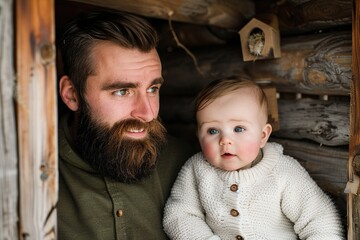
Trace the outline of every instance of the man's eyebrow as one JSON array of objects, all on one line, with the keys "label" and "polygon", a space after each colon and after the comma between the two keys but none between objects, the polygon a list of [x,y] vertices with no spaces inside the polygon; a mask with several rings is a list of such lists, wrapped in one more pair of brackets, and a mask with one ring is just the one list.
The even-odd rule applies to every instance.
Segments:
[{"label": "man's eyebrow", "polygon": [[107,83],[102,86],[102,90],[111,90],[115,89],[130,88],[135,88],[139,85],[131,82],[113,82],[111,83]]},{"label": "man's eyebrow", "polygon": [[[111,82],[113,83],[109,83],[102,86],[102,90],[111,90],[116,89],[131,88],[135,88],[139,86],[139,83],[127,82]],[[161,77],[153,80],[150,84],[150,86],[158,84],[163,84],[164,80],[162,77]]]},{"label": "man's eyebrow", "polygon": [[164,79],[162,77],[154,79],[150,85],[163,84],[164,83]]}]

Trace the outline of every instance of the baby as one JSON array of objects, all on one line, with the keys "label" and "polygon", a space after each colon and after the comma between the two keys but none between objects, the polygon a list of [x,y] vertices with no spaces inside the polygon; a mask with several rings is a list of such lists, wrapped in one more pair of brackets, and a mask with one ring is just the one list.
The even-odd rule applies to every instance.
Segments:
[{"label": "baby", "polygon": [[340,218],[332,201],[317,185],[303,167],[293,158],[283,154],[283,147],[276,143],[267,142],[272,130],[267,118],[267,99],[261,88],[252,81],[235,77],[227,79],[213,81],[201,91],[196,99],[195,105],[197,124],[197,134],[202,151],[191,157],[183,167],[178,176],[166,205],[164,215],[164,228],[170,239],[234,239],[257,240],[263,239],[284,240],[300,239],[337,240],[343,239],[343,233]]}]

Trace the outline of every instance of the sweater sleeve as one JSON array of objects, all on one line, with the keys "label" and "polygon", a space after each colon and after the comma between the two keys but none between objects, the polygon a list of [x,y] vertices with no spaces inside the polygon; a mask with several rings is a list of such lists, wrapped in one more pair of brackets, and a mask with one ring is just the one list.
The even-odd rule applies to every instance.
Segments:
[{"label": "sweater sleeve", "polygon": [[330,198],[324,193],[307,172],[295,159],[283,157],[285,169],[278,169],[281,171],[280,176],[284,177],[283,185],[285,183],[281,205],[283,212],[294,224],[294,229],[300,238],[300,239],[315,240],[321,240],[325,239],[330,240],[339,240],[344,239],[340,218],[334,205]]},{"label": "sweater sleeve", "polygon": [[165,208],[163,223],[165,231],[171,239],[185,240],[192,239],[207,239],[216,240],[220,239],[218,236],[214,235],[212,231],[205,221],[204,211],[200,203],[199,194],[196,188],[197,184],[196,175],[194,168],[195,161],[203,161],[197,158],[198,154],[189,159],[189,160],[183,167],[178,176],[175,182]]}]

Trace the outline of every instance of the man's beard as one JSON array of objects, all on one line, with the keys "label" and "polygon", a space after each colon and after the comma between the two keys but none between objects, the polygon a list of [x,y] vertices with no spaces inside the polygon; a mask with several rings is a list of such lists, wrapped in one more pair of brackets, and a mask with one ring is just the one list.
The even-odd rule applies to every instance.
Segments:
[{"label": "man's beard", "polygon": [[[163,125],[156,119],[150,122],[145,123],[135,119],[129,119],[117,122],[111,128],[92,119],[87,108],[85,111],[81,111],[78,126],[78,132],[76,142],[77,149],[82,158],[95,170],[105,177],[118,181],[126,183],[136,182],[150,175],[153,171],[156,165],[159,153],[161,149],[166,142],[166,131]],[[143,129],[148,132],[144,139],[131,139],[123,134],[133,128],[136,129]]]}]

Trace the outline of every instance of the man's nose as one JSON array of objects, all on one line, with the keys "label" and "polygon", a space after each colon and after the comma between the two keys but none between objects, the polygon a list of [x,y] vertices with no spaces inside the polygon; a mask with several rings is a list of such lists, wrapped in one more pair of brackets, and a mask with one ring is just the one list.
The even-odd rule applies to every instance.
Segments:
[{"label": "man's nose", "polygon": [[157,117],[156,106],[153,104],[160,104],[156,101],[150,97],[145,94],[139,94],[134,103],[131,115],[132,117],[140,120],[144,122],[149,122],[153,120],[153,119]]}]

